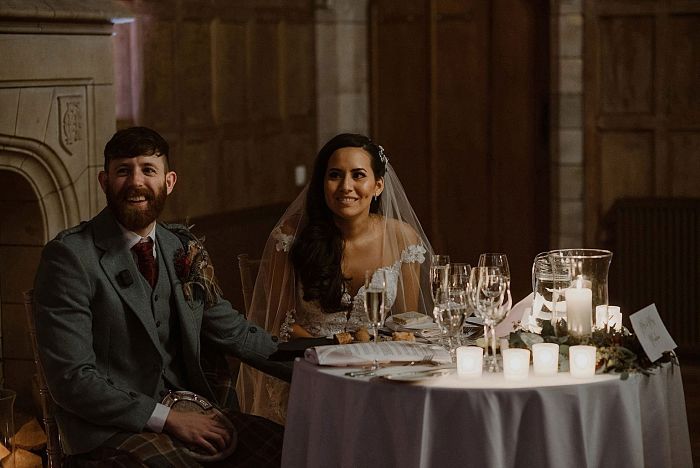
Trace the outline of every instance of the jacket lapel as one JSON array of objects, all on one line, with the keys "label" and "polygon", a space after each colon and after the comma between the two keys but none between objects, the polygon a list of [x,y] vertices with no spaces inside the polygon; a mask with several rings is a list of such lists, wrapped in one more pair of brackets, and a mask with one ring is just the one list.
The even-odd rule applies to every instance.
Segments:
[{"label": "jacket lapel", "polygon": [[[194,349],[197,354],[199,349],[198,343],[199,337],[199,324],[201,320],[201,313],[197,307],[193,308],[185,299],[181,282],[176,272],[174,259],[179,249],[184,248],[178,236],[162,226],[159,223],[156,228],[156,233],[157,243],[159,250],[159,255],[163,255],[164,263],[172,286],[171,293],[174,299],[172,302],[175,310],[170,312],[177,312],[180,321],[183,343],[189,343],[194,344]],[[185,345],[184,349],[192,349]]]},{"label": "jacket lapel", "polygon": [[95,245],[104,252],[100,260],[101,267],[117,293],[142,323],[156,348],[159,342],[153,314],[151,310],[149,294],[144,287],[139,277],[140,273],[130,251],[125,248],[121,229],[107,207],[94,218],[94,237]]}]

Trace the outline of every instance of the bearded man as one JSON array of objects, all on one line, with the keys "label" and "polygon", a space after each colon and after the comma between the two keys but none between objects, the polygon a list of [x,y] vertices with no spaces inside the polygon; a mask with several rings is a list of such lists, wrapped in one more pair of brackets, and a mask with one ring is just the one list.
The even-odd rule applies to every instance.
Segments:
[{"label": "bearded man", "polygon": [[[156,132],[142,126],[118,131],[104,147],[104,169],[97,177],[107,200],[107,207],[92,219],[57,235],[43,250],[34,288],[34,306],[39,352],[50,391],[59,408],[56,415],[64,450],[77,465],[160,466],[195,466],[216,455],[232,453],[222,466],[279,466],[283,428],[265,419],[232,411],[225,416],[217,410],[215,397],[202,369],[202,350],[211,348],[234,355],[253,365],[264,362],[277,348],[275,338],[245,320],[220,294],[207,253],[200,242],[183,226],[156,222],[178,178],[168,165],[169,144]],[[204,412],[183,412],[170,407],[180,396],[192,396],[192,391],[215,405]]]}]

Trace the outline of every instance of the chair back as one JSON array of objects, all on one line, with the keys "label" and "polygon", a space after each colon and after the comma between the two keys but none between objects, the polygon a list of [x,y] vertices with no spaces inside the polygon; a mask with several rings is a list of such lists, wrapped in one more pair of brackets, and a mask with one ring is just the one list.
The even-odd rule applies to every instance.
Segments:
[{"label": "chair back", "polygon": [[243,299],[244,300],[245,312],[246,317],[248,317],[250,310],[253,294],[254,285],[260,263],[260,260],[251,260],[248,254],[242,253],[237,256],[241,280]]},{"label": "chair back", "polygon": [[49,391],[41,362],[39,356],[38,347],[33,309],[33,290],[24,291],[24,300],[26,316],[35,365],[37,373],[37,377],[39,388],[39,394],[42,413],[42,420],[47,437],[47,445],[46,449],[49,468],[57,468],[62,466],[64,455],[61,445],[59,433],[55,418],[56,405]]}]

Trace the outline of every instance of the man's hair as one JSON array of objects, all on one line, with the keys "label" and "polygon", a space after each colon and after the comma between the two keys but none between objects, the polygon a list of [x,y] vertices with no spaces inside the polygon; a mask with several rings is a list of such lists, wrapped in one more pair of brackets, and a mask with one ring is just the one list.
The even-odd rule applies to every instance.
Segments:
[{"label": "man's hair", "polygon": [[108,172],[110,160],[117,158],[131,158],[144,155],[152,155],[164,157],[165,169],[169,171],[169,146],[165,139],[155,131],[146,127],[131,127],[117,131],[104,147],[104,170]]}]

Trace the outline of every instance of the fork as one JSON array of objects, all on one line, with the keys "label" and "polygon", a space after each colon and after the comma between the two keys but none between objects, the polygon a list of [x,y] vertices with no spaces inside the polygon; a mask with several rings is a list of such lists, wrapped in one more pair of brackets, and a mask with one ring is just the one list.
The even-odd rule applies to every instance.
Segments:
[{"label": "fork", "polygon": [[371,368],[358,371],[351,371],[344,374],[349,377],[372,376],[374,375],[378,369],[390,367],[399,367],[421,365],[426,365],[437,366],[443,364],[433,360],[434,354],[428,353],[421,360],[407,361],[391,361],[374,365]]}]

